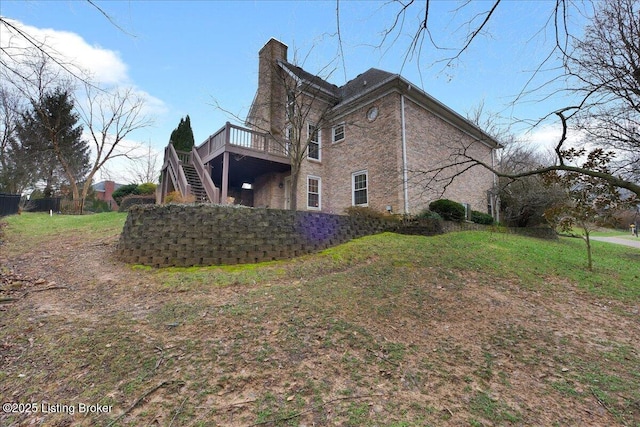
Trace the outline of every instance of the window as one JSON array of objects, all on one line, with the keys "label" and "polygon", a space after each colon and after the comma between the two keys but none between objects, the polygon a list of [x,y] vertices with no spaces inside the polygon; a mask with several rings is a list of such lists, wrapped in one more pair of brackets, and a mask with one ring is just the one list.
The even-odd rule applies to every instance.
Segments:
[{"label": "window", "polygon": [[317,210],[321,209],[320,193],[321,187],[321,179],[318,177],[308,176],[307,181],[307,208]]},{"label": "window", "polygon": [[295,113],[295,99],[296,101],[295,93],[292,91],[287,91],[287,96],[286,109],[287,119],[289,120],[293,120]]},{"label": "window", "polygon": [[285,155],[289,156],[288,155],[290,154],[291,144],[291,140],[294,138],[293,129],[291,125],[290,125],[286,127],[285,132],[285,147],[284,145]]},{"label": "window", "polygon": [[345,136],[345,124],[343,123],[338,125],[337,125],[332,128],[332,142],[335,143],[344,140]]},{"label": "window", "polygon": [[353,205],[358,206],[364,206],[368,205],[368,171],[361,171],[352,174],[352,201]]},{"label": "window", "polygon": [[309,159],[316,160],[320,161],[320,130],[313,125],[308,124],[308,136],[309,140],[308,147],[308,155]]},{"label": "window", "polygon": [[471,205],[467,203],[462,203],[465,209],[465,219],[468,220],[471,218]]}]

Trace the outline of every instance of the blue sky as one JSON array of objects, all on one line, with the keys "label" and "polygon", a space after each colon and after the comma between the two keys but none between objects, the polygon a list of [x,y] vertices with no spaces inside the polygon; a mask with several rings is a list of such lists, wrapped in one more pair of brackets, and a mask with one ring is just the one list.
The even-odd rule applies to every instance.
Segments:
[{"label": "blue sky", "polygon": [[[399,5],[375,1],[170,1],[95,1],[117,25],[113,24],[87,2],[79,0],[0,0],[0,14],[52,39],[59,37],[64,51],[93,70],[100,79],[111,84],[132,86],[149,98],[149,112],[155,119],[154,126],[137,132],[131,138],[161,151],[182,116],[189,114],[197,145],[231,117],[214,107],[215,102],[240,116],[246,114],[257,88],[257,52],[273,36],[289,46],[290,61],[297,60],[307,71],[323,75],[332,70],[327,80],[339,85],[372,67],[399,73],[445,104],[464,115],[482,102],[488,111],[502,114],[508,123],[524,119],[534,120],[570,103],[570,99],[557,95],[541,102],[538,94],[514,105],[509,104],[525,85],[531,73],[549,51],[554,36],[552,26],[542,31],[556,1],[502,1],[486,29],[460,58],[447,68],[441,60],[450,56],[449,51],[434,48],[426,41],[420,55],[405,62],[405,53],[418,21],[423,16],[422,1],[408,11],[402,30],[394,33],[381,48],[383,31],[391,26]],[[471,16],[488,8],[493,2],[477,1],[456,12],[462,1],[431,1],[430,24],[438,45],[455,48],[463,45]],[[554,127],[538,127],[530,137],[536,141],[555,138]],[[339,4],[343,57],[339,56],[336,13]],[[531,87],[548,79],[555,72],[540,74]],[[575,31],[584,22],[578,18],[570,23]]]}]

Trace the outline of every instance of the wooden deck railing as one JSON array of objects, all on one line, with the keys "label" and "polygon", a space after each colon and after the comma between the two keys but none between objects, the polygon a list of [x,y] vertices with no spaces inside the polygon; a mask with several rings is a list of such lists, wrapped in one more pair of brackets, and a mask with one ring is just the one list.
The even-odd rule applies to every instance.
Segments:
[{"label": "wooden deck railing", "polygon": [[191,186],[189,185],[181,165],[182,161],[179,157],[178,154],[173,146],[170,142],[165,149],[165,161],[169,164],[168,170],[175,188],[179,190],[182,195],[186,195],[191,194]]},{"label": "wooden deck railing", "polygon": [[206,192],[210,202],[215,203],[220,203],[220,191],[215,185],[212,180],[211,176],[209,172],[203,163],[200,157],[196,148],[194,147],[190,154],[193,165],[197,173]]},{"label": "wooden deck railing", "polygon": [[210,154],[215,152],[227,145],[241,147],[247,149],[279,156],[287,157],[285,150],[280,143],[279,145],[270,135],[227,123],[222,128],[208,138],[196,148],[199,155],[202,159],[208,159]]}]

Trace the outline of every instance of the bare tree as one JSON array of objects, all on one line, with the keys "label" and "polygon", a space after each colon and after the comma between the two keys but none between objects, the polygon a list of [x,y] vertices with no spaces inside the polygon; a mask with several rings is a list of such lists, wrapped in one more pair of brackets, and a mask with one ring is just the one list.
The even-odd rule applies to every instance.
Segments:
[{"label": "bare tree", "polygon": [[143,156],[138,156],[135,158],[131,158],[130,165],[126,172],[135,180],[135,182],[140,184],[147,183],[156,183],[158,180],[159,172],[161,164],[159,160],[159,156],[157,152],[153,150],[151,143],[147,143],[146,152]]},{"label": "bare tree", "polygon": [[4,86],[0,86],[0,190],[6,192],[19,194],[29,186],[33,184],[35,180],[34,169],[28,166],[26,159],[28,153],[21,149],[16,133],[21,110],[23,107],[19,95],[15,92]]},{"label": "bare tree", "polygon": [[[501,210],[501,221],[511,226],[524,227],[546,223],[544,216],[545,211],[567,197],[561,186],[549,182],[541,175],[533,175],[514,180],[502,177],[498,179],[498,187]],[[552,159],[532,147],[517,143],[507,143],[500,154],[497,168],[504,174],[514,174],[534,169],[542,165],[548,165],[554,163]]]},{"label": "bare tree", "polygon": [[[31,175],[38,169],[42,172],[41,176],[33,176],[47,180],[48,185],[55,175],[63,176],[69,185],[74,201],[79,201],[78,182],[84,177],[85,149],[80,135],[81,129],[73,129],[78,118],[73,110],[75,105],[71,93],[75,90],[69,75],[46,55],[39,51],[25,55],[22,62],[16,65],[20,69],[19,73],[6,67],[0,68],[0,73],[13,88],[20,98],[22,106],[21,119],[15,122],[16,129],[21,129],[21,138],[32,132],[31,150],[27,150],[23,141],[12,140],[14,158],[20,160],[20,164],[14,165],[18,171],[26,171],[31,168]],[[26,120],[27,129],[17,124]],[[29,108],[30,112],[25,111]]]},{"label": "bare tree", "polygon": [[[464,171],[476,166],[482,166],[507,179],[515,179],[557,171],[573,172],[602,180],[614,186],[628,190],[640,198],[640,157],[637,143],[640,139],[638,107],[640,103],[640,7],[637,0],[607,0],[595,3],[595,13],[592,24],[587,27],[584,38],[578,39],[571,28],[572,16],[585,14],[585,3],[568,0],[556,0],[549,3],[549,15],[545,26],[539,30],[539,34],[552,33],[554,37],[547,55],[533,72],[529,85],[537,74],[558,57],[562,59],[566,72],[556,77],[567,81],[572,94],[577,95],[579,100],[576,104],[548,114],[543,120],[554,115],[561,121],[562,130],[553,153],[555,157],[553,164],[543,165],[520,171],[502,171],[494,165],[477,158],[468,147],[457,145],[449,162],[421,172],[428,176],[427,184],[437,183],[447,185]],[[420,2],[410,0],[389,2],[388,7],[397,7],[393,19],[383,37],[381,45],[394,45],[413,23],[409,18],[422,8],[422,16],[417,27],[410,27],[408,32],[414,35],[406,53],[406,61],[415,58],[419,63],[425,42],[445,53],[442,62],[447,66],[459,60],[477,38],[482,35],[501,4],[500,0],[482,3],[480,13],[476,8],[478,3],[465,1],[454,10],[457,15],[466,16],[464,42],[457,46],[443,46],[431,30],[430,1]],[[614,151],[618,157],[612,161],[608,170],[590,169],[587,162],[580,165],[570,156],[571,150],[567,141],[568,132],[587,131],[586,143],[591,147],[604,147]],[[539,91],[540,87],[524,87],[513,102],[518,102],[522,96]],[[554,94],[567,95],[556,91]]]},{"label": "bare tree", "polygon": [[[296,210],[298,204],[297,197],[300,173],[304,160],[308,158],[318,158],[321,145],[320,139],[322,129],[328,125],[330,110],[338,101],[327,87],[325,79],[308,73],[299,67],[282,60],[277,60],[267,65],[271,89],[275,93],[262,94],[260,86],[248,117],[244,121],[250,127],[269,136],[269,141],[279,146],[281,151],[288,156],[291,165],[290,210]],[[240,117],[223,108],[216,102],[214,106],[240,122]]]},{"label": "bare tree", "polygon": [[[0,41],[0,68],[10,80],[23,80],[28,77],[32,68],[23,66],[23,64],[44,59],[49,63],[54,64],[72,80],[85,84],[92,84],[90,77],[74,63],[67,60],[62,54],[52,47],[50,41],[45,38],[41,38],[25,29],[18,21],[0,15],[0,31],[3,35]],[[93,8],[121,32],[132,35],[124,29],[101,7],[92,0],[85,0],[86,4]]]},{"label": "bare tree", "polygon": [[[582,232],[582,237],[586,245],[589,271],[593,269],[592,250],[590,237],[598,223],[602,223],[621,210],[629,207],[629,200],[622,198],[617,188],[608,182],[596,177],[573,172],[563,173],[554,172],[545,175],[545,179],[551,183],[557,183],[565,189],[567,197],[545,212],[545,216],[551,223],[565,232],[572,232],[573,226],[578,226]],[[567,151],[564,156],[568,159],[587,157],[583,167],[592,170],[600,170],[606,173],[613,157],[613,153],[600,149],[593,149],[588,154],[586,149]]]},{"label": "bare tree", "polygon": [[583,106],[576,116],[578,128],[585,133],[585,143],[602,147],[615,151],[617,155],[614,172],[640,183],[640,3],[636,0],[605,0],[599,3],[591,24],[586,27],[584,36],[574,41],[575,49],[567,56],[566,67],[570,79],[572,91],[583,97]]},{"label": "bare tree", "polygon": [[85,106],[79,105],[78,109],[87,129],[94,156],[93,163],[82,189],[81,200],[85,200],[89,192],[94,175],[110,160],[116,158],[132,158],[135,147],[127,147],[126,138],[133,132],[151,125],[153,121],[144,114],[144,100],[132,88],[117,90],[112,92],[98,91],[91,85],[85,85],[85,90],[87,102]]},{"label": "bare tree", "polygon": [[567,146],[568,125],[566,112],[576,108],[572,107],[554,113],[560,119],[562,127],[561,135],[553,151],[555,164],[540,166],[518,172],[504,172],[495,166],[480,159],[470,150],[471,146],[460,145],[456,147],[451,146],[452,154],[448,161],[431,169],[419,172],[428,177],[427,184],[435,183],[446,186],[459,176],[464,171],[476,166],[480,166],[493,172],[499,177],[513,180],[555,171],[573,172],[600,179],[618,188],[626,189],[640,198],[640,185],[631,179],[625,178],[608,169],[606,171],[601,169],[589,169],[589,163],[578,164],[574,162],[578,159],[572,155],[574,149]]}]

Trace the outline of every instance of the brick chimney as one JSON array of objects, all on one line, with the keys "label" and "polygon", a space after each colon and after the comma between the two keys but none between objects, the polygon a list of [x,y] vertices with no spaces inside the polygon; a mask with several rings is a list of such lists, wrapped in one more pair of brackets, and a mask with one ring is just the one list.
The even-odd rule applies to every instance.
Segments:
[{"label": "brick chimney", "polygon": [[254,118],[257,126],[263,130],[270,130],[273,135],[278,135],[283,131],[285,116],[286,95],[282,77],[282,70],[278,65],[278,61],[287,61],[287,53],[288,47],[278,40],[271,38],[259,52],[258,89],[256,99],[256,109]]}]

